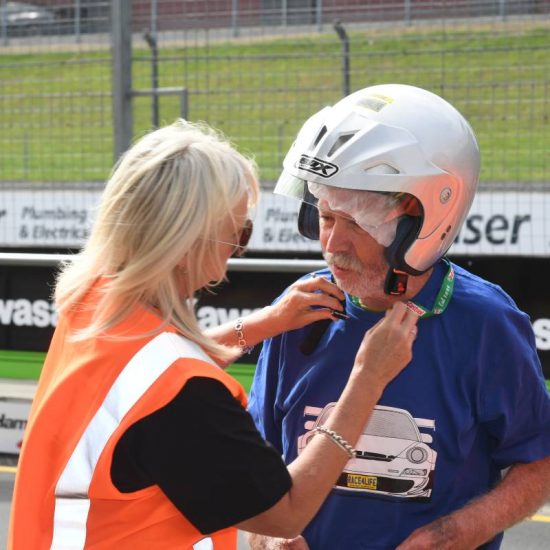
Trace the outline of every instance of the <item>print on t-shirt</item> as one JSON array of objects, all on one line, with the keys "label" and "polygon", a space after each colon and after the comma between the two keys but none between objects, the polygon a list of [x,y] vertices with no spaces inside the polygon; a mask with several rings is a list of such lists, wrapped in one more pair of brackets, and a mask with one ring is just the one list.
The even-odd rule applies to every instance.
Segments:
[{"label": "print on t-shirt", "polygon": [[[336,483],[337,489],[368,495],[381,495],[413,500],[429,501],[431,496],[437,452],[428,445],[433,441],[431,434],[420,432],[419,428],[435,430],[435,420],[415,418],[405,409],[376,405],[356,445],[356,458],[349,460]],[[303,413],[306,418],[316,417],[316,420],[307,419],[304,426],[308,431],[298,438],[298,454],[302,451],[313,436],[313,430],[318,426],[325,424],[336,403],[329,403],[323,408],[306,406]]]}]

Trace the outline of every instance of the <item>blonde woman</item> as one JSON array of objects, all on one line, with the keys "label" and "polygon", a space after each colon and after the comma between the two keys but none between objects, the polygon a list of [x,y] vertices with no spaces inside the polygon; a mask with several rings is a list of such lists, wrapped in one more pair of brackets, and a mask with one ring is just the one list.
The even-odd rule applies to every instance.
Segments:
[{"label": "blonde woman", "polygon": [[236,526],[249,531],[284,537],[296,536],[317,510],[347,460],[355,454],[352,447],[386,383],[410,361],[417,317],[400,304],[364,338],[348,383],[330,419],[300,457],[287,468],[276,451],[262,440],[245,408],[245,393],[240,385],[220,368],[246,347],[278,333],[333,316],[340,308],[341,291],[324,279],[312,279],[294,287],[283,300],[237,323],[203,334],[193,311],[193,294],[224,279],[228,258],[246,244],[249,206],[257,200],[258,186],[254,166],[213,130],[181,121],[143,137],[120,160],[107,184],[92,233],[83,251],[60,274],[55,292],[60,318],[44,367],[28,423],[16,481],[8,545],[11,550],[53,548],[122,550],[192,548],[236,548]]}]

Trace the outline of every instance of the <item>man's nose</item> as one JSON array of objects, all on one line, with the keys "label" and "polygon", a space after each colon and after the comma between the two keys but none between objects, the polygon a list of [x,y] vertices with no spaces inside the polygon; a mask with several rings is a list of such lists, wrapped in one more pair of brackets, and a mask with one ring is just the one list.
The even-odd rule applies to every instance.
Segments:
[{"label": "man's nose", "polygon": [[348,251],[350,242],[349,237],[349,228],[347,228],[344,220],[336,220],[327,232],[327,236],[325,248],[327,252],[335,253]]}]

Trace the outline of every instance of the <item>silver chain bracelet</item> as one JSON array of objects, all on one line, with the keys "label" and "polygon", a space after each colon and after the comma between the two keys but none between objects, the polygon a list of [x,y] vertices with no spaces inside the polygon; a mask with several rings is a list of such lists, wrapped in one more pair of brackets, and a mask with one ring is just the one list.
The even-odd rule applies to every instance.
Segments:
[{"label": "silver chain bracelet", "polygon": [[313,431],[313,433],[322,433],[326,435],[343,450],[347,453],[350,459],[356,458],[357,454],[355,449],[343,438],[338,434],[332,430],[329,429],[324,426],[317,426]]},{"label": "silver chain bracelet", "polygon": [[248,346],[245,338],[243,329],[244,325],[242,318],[238,318],[235,323],[234,328],[237,338],[238,345],[242,352],[242,353],[246,353],[250,354],[253,350],[255,346]]}]

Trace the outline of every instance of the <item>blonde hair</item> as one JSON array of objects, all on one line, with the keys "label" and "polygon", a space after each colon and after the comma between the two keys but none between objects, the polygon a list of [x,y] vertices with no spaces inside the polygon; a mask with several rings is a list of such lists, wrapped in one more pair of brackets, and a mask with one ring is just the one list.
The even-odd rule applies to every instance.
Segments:
[{"label": "blonde hair", "polygon": [[[77,340],[102,335],[121,321],[139,304],[151,305],[159,312],[162,322],[159,332],[169,323],[186,337],[200,345],[206,352],[223,360],[229,357],[231,350],[216,343],[201,332],[194,310],[193,296],[181,297],[182,279],[187,289],[198,289],[204,282],[202,267],[206,259],[214,263],[218,273],[225,273],[225,262],[216,243],[223,225],[230,218],[237,229],[239,222],[232,217],[235,207],[245,196],[252,205],[259,195],[255,164],[236,151],[221,134],[204,124],[193,124],[180,119],[173,124],[152,132],[140,139],[117,163],[105,188],[94,225],[86,245],[73,261],[64,265],[57,279],[55,298],[59,311],[66,311],[79,304],[96,280],[101,277],[106,277],[91,325],[71,336]],[[179,266],[183,258],[187,258],[184,273]],[[124,338],[123,334],[109,337]]]}]

